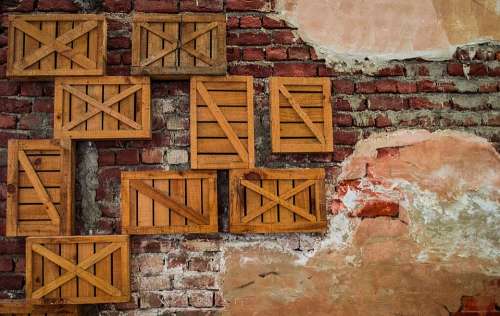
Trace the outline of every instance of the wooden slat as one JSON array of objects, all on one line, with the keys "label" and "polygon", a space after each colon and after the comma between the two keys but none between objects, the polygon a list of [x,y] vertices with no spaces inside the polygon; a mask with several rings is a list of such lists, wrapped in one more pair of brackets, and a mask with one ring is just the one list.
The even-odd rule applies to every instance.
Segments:
[{"label": "wooden slat", "polygon": [[[138,222],[138,226],[153,226],[153,200],[144,192],[139,191],[136,187],[132,186],[132,188],[136,189],[138,193],[137,203],[137,207],[140,211],[140,215],[137,218]],[[144,184],[151,186],[152,184],[152,180],[144,180]]]},{"label": "wooden slat", "polygon": [[[219,107],[220,110],[225,118],[229,122],[247,122],[247,107]],[[198,121],[201,122],[217,122],[213,114],[208,107],[198,107],[197,111]]]},{"label": "wooden slat", "polygon": [[27,300],[23,299],[0,299],[0,315],[6,315],[4,314],[15,316],[13,315],[24,316],[79,316],[79,310],[78,306],[50,305],[45,306],[37,305],[31,305]]},{"label": "wooden slat", "polygon": [[[210,139],[198,138],[198,154],[209,153],[232,153],[237,154],[232,144],[226,139],[208,138]],[[248,143],[246,139],[239,139],[243,146],[247,147]]]},{"label": "wooden slat", "polygon": [[[198,137],[203,138],[225,138],[224,132],[217,123],[205,123],[201,122],[197,124],[197,133]],[[229,123],[232,129],[239,138],[248,138],[248,127],[247,123]]]},{"label": "wooden slat", "polygon": [[[154,222],[155,226],[168,226],[170,220],[169,216],[170,212],[170,209],[164,205],[153,200],[155,212],[154,217]],[[154,180],[154,187],[158,190],[166,195],[170,195],[169,180],[163,179]]]},{"label": "wooden slat", "polygon": [[[211,91],[207,89],[209,92],[210,96],[215,103],[219,106],[246,106],[247,99],[247,95],[246,91]],[[199,93],[197,96],[197,105],[207,105],[206,101],[202,98]]]}]

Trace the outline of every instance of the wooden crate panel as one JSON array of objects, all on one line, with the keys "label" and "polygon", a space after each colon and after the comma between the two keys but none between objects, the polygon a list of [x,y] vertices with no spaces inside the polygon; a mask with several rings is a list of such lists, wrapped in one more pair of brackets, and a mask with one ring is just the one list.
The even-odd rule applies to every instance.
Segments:
[{"label": "wooden crate panel", "polygon": [[223,77],[191,77],[190,110],[191,158],[191,168],[196,169],[220,169],[249,168],[253,167],[255,162],[254,143],[253,89],[253,78],[244,76],[227,76]]},{"label": "wooden crate panel", "polygon": [[140,171],[138,172],[122,172],[121,190],[122,208],[122,232],[128,234],[191,233],[208,233],[217,232],[218,228],[217,217],[217,176],[216,171]]},{"label": "wooden crate panel", "polygon": [[183,14],[136,14],[133,21],[132,42],[132,74],[142,74],[162,78],[169,77],[173,78],[184,77],[191,75],[217,75],[226,74],[227,67],[226,54],[226,20],[224,14],[198,14],[187,13]]},{"label": "wooden crate panel", "polygon": [[333,134],[332,111],[330,98],[331,94],[331,84],[329,78],[275,77],[271,77],[270,83],[271,124],[272,152],[312,153],[317,152],[333,152]]},{"label": "wooden crate panel", "polygon": [[105,17],[91,14],[46,14],[42,15],[9,15],[8,44],[8,59],[7,76],[32,77],[77,76],[103,75],[105,67],[107,30]]},{"label": "wooden crate panel", "polygon": [[45,306],[41,305],[31,305],[25,300],[20,299],[16,300],[7,300],[0,300],[0,315],[21,316],[76,316],[80,315],[79,310],[79,306],[75,305],[49,305]]},{"label": "wooden crate panel", "polygon": [[324,206],[324,169],[243,169],[239,170],[230,170],[230,231],[235,233],[252,232],[262,233],[277,232],[323,232],[326,228],[326,216]]},{"label": "wooden crate panel", "polygon": [[54,138],[91,139],[142,139],[151,137],[150,86],[149,77],[108,76],[110,77],[64,78],[55,78]]},{"label": "wooden crate panel", "polygon": [[74,164],[74,145],[68,140],[13,140],[8,141],[7,202],[7,213],[6,236],[37,236],[72,235],[73,219]]},{"label": "wooden crate panel", "polygon": [[27,238],[26,251],[26,296],[30,304],[91,304],[125,302],[129,301],[130,295],[129,264],[129,237],[122,235],[108,236],[34,237]]}]

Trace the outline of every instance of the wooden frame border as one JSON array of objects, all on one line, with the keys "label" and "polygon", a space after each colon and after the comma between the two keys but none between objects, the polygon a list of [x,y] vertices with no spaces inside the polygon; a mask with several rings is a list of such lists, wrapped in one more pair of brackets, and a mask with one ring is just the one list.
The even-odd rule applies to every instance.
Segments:
[{"label": "wooden frame border", "polygon": [[48,316],[76,316],[80,315],[80,306],[76,305],[49,305],[45,306],[37,305],[30,305],[26,300],[22,299],[5,299],[0,301],[0,315],[6,314],[13,315],[24,315],[36,313],[37,314],[48,314]]}]

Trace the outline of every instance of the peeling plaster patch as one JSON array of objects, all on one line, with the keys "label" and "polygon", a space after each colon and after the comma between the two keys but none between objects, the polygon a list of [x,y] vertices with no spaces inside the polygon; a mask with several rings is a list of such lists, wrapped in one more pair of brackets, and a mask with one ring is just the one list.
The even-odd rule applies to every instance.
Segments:
[{"label": "peeling plaster patch", "polygon": [[92,233],[97,227],[98,221],[101,216],[101,212],[95,198],[96,196],[96,191],[99,185],[98,178],[98,153],[95,143],[91,142],[82,142],[78,144],[78,155],[79,161],[76,180],[79,186],[80,191],[80,195],[82,199],[81,204],[81,212],[78,217],[81,221],[80,223],[86,231]]}]

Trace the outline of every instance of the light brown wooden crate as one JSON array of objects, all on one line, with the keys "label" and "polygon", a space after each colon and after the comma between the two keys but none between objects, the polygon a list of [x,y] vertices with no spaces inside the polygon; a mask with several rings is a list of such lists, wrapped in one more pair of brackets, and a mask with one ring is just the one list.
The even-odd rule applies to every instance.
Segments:
[{"label": "light brown wooden crate", "polygon": [[132,74],[150,75],[155,78],[186,78],[192,75],[225,75],[227,70],[226,51],[226,20],[224,14],[196,13],[168,14],[139,14],[134,15],[132,35]]},{"label": "light brown wooden crate", "polygon": [[54,133],[54,138],[89,139],[147,139],[151,137],[150,81],[148,77],[138,76],[106,76],[100,77],[72,78],[68,77],[56,78],[55,82]]},{"label": "light brown wooden crate", "polygon": [[103,75],[105,70],[107,29],[105,17],[100,15],[86,14],[45,14],[43,15],[9,15],[7,76],[24,77],[32,78],[36,77],[73,76]]},{"label": "light brown wooden crate", "polygon": [[[93,304],[127,302],[130,298],[129,237],[125,235],[118,235],[108,236],[103,235],[99,236],[68,236],[46,237],[28,237],[26,244],[26,295],[28,303],[39,305],[64,304]],[[78,282],[78,292],[75,286]]]},{"label": "light brown wooden crate", "polygon": [[7,199],[7,211],[6,236],[34,236],[71,235],[73,231],[73,206],[75,151],[74,144],[69,140],[13,140],[8,141]]},{"label": "light brown wooden crate", "polygon": [[49,305],[45,306],[39,305],[32,305],[28,304],[26,300],[22,299],[5,299],[0,301],[0,315],[23,316],[76,316],[80,315],[79,306],[75,305]]},{"label": "light brown wooden crate", "polygon": [[234,233],[242,233],[246,232],[259,233],[298,232],[324,232],[327,226],[324,199],[324,180],[325,174],[324,169],[235,169],[230,171],[229,177],[230,215],[230,231]]},{"label": "light brown wooden crate", "polygon": [[331,84],[329,78],[283,77],[271,77],[270,82],[271,139],[272,143],[272,151],[279,153],[300,153],[333,152],[333,131],[331,98]]},{"label": "light brown wooden crate", "polygon": [[122,172],[121,183],[122,233],[127,234],[153,234],[176,233],[213,233],[218,231],[217,212],[217,176],[216,171],[139,171],[135,172]]},{"label": "light brown wooden crate", "polygon": [[191,168],[196,169],[220,169],[251,168],[255,165],[254,138],[253,93],[253,78],[246,76],[201,77],[195,76],[191,78],[190,97]]}]

